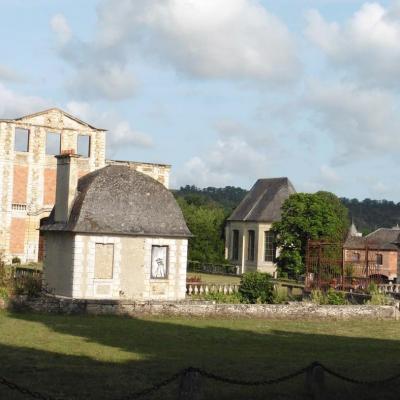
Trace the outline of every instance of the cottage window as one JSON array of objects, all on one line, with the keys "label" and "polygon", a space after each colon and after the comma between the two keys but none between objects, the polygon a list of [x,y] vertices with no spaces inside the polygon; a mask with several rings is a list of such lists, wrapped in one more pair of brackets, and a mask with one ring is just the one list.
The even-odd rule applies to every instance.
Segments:
[{"label": "cottage window", "polygon": [[46,137],[46,154],[51,155],[59,155],[61,152],[61,134],[59,133],[53,133],[47,132]]},{"label": "cottage window", "polygon": [[376,254],[376,264],[381,266],[382,264],[383,266],[383,255],[381,254]]},{"label": "cottage window", "polygon": [[168,278],[168,253],[169,251],[168,246],[158,246],[152,246],[151,265],[151,279],[164,279]]},{"label": "cottage window", "polygon": [[249,230],[248,233],[248,260],[250,261],[254,261],[255,257],[255,231],[253,230]]},{"label": "cottage window", "polygon": [[264,241],[265,245],[264,260],[267,262],[273,262],[275,257],[274,238],[274,234],[270,231],[265,231],[265,239]]},{"label": "cottage window", "polygon": [[232,259],[234,260],[238,260],[239,256],[239,230],[233,230],[232,247]]},{"label": "cottage window", "polygon": [[85,157],[89,157],[90,155],[90,136],[88,135],[78,135],[77,140],[77,154],[82,156]]},{"label": "cottage window", "polygon": [[361,256],[359,252],[353,252],[352,255],[352,261],[359,262],[361,258]]},{"label": "cottage window", "polygon": [[113,279],[114,252],[114,244],[109,244],[95,243],[95,270],[94,279]]},{"label": "cottage window", "polygon": [[15,130],[14,141],[14,150],[20,152],[28,152],[29,150],[29,136],[30,132],[29,130],[20,128],[16,128]]}]

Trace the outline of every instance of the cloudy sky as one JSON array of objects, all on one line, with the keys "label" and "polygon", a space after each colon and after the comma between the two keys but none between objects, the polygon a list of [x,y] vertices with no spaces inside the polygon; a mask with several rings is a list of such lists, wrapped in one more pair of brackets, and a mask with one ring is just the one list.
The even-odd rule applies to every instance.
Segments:
[{"label": "cloudy sky", "polygon": [[366,2],[355,0],[161,0],[0,0],[2,20],[0,27],[0,117],[12,118],[53,106],[57,106],[99,127],[108,129],[108,156],[112,158],[173,164],[172,183],[174,187],[193,183],[200,187],[233,185],[249,188],[257,178],[288,176],[299,191],[327,190],[348,197],[400,200],[400,186],[398,182],[400,150],[400,1]]}]

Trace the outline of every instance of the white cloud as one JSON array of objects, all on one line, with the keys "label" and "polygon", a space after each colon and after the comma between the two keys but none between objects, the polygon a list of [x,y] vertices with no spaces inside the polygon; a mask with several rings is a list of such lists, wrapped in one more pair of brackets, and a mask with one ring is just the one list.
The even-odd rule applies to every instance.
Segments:
[{"label": "white cloud", "polygon": [[92,107],[89,103],[73,101],[67,104],[66,110],[72,114],[77,116],[86,122],[93,123],[94,125],[108,130],[107,137],[107,146],[108,156],[113,156],[117,150],[129,147],[135,148],[149,148],[154,146],[153,138],[150,135],[134,129],[128,121],[121,118],[117,113],[109,111],[103,112],[99,112]]},{"label": "white cloud", "polygon": [[41,97],[35,96],[27,96],[13,91],[9,89],[0,83],[0,118],[15,118],[32,113],[36,112],[49,107],[49,102]]},{"label": "white cloud", "polygon": [[267,175],[271,165],[275,161],[278,154],[279,146],[272,135],[267,133],[261,134],[256,130],[243,126],[242,124],[227,120],[217,122],[216,127],[218,134],[218,139],[205,155],[193,157],[187,161],[182,169],[177,172],[176,185],[195,184],[200,187],[215,186],[238,185],[241,179],[250,182]]},{"label": "white cloud", "polygon": [[7,82],[22,82],[26,79],[25,78],[21,76],[18,72],[4,65],[0,65],[0,81]]},{"label": "white cloud", "polygon": [[328,133],[334,144],[336,154],[334,162],[340,164],[347,164],[370,157],[397,156],[400,149],[400,137],[397,130],[400,125],[400,116],[396,99],[390,92],[380,89],[361,89],[348,83],[323,84],[316,82],[311,82],[308,87],[307,106],[314,110],[318,128]]},{"label": "white cloud", "polygon": [[121,59],[112,51],[104,50],[101,45],[94,43],[80,41],[78,38],[74,37],[67,21],[63,15],[60,14],[53,16],[49,24],[58,37],[57,50],[62,59],[70,65],[72,69],[72,77],[66,79],[66,85],[68,90],[74,97],[85,100],[98,100],[102,99],[115,100],[120,100],[128,98],[134,94],[136,87],[136,81],[131,70],[127,65],[125,61]]},{"label": "white cloud", "polygon": [[268,11],[256,0],[121,0],[117,2],[106,0],[99,5],[98,13],[97,32],[92,41],[83,42],[72,36],[67,22],[63,16],[59,15],[52,17],[51,25],[59,38],[59,53],[76,72],[69,84],[75,96],[94,99],[102,97],[113,100],[123,99],[133,95],[136,81],[130,68],[139,57],[153,60],[164,66],[168,65],[179,72],[192,77],[210,79],[254,80],[277,84],[293,81],[299,75],[300,65],[293,38],[284,23]]},{"label": "white cloud", "polygon": [[396,0],[391,7],[384,8],[380,3],[366,3],[347,21],[341,24],[327,21],[315,10],[310,11],[307,16],[308,23],[306,31],[307,37],[323,51],[329,59],[337,66],[342,66],[346,72],[354,73],[366,83],[377,85],[399,85],[398,74],[400,66],[400,2]]},{"label": "white cloud", "polygon": [[66,19],[63,14],[55,14],[51,19],[50,24],[52,29],[56,34],[60,43],[60,44],[64,44],[68,42],[71,38],[72,37],[72,33],[69,25]]}]

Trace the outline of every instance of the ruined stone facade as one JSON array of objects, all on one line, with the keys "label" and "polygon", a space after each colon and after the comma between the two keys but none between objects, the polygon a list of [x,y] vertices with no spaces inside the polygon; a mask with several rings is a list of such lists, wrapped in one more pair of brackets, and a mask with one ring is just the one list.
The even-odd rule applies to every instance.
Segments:
[{"label": "ruined stone facade", "polygon": [[[54,156],[65,152],[81,154],[79,176],[103,167],[107,164],[123,164],[127,162],[107,160],[105,159],[106,143],[106,130],[98,129],[59,109],[54,108],[45,111],[15,119],[0,120],[0,250],[8,263],[13,257],[17,257],[23,262],[37,261],[41,259],[42,246],[38,230],[41,219],[48,216],[53,207],[55,201],[56,173],[57,162]],[[170,167],[166,165],[128,162],[133,168],[153,177],[168,187]],[[81,139],[84,143],[83,153],[79,146]]]}]

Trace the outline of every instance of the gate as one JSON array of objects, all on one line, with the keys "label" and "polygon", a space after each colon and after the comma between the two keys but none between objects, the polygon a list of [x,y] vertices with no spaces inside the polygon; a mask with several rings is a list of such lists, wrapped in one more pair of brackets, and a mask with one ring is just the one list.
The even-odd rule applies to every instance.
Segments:
[{"label": "gate", "polygon": [[352,258],[353,251],[344,249],[341,243],[308,240],[306,255],[306,274],[305,285],[308,290],[316,289],[326,290],[330,288],[348,291],[365,291],[372,281],[378,284],[387,282],[387,272],[383,266],[378,262],[376,252],[372,250],[375,246],[371,243],[365,243],[364,247],[357,250],[357,258]]}]

